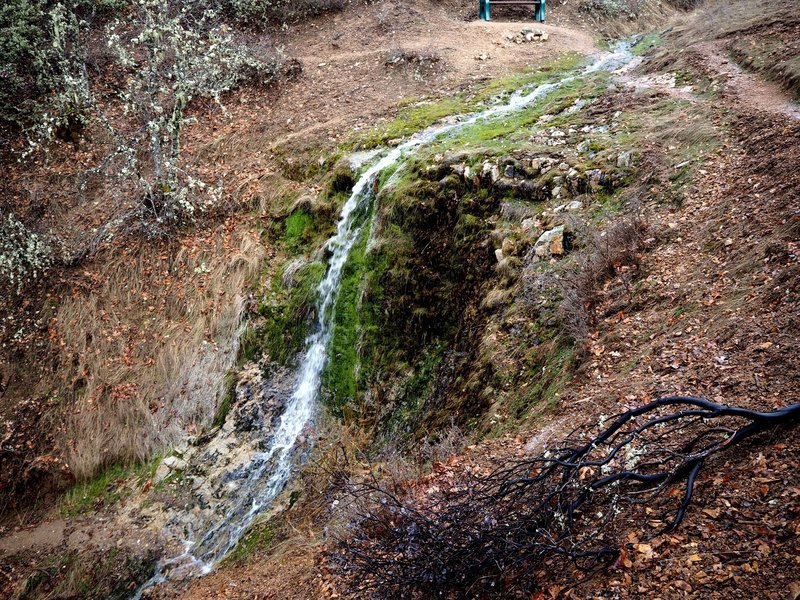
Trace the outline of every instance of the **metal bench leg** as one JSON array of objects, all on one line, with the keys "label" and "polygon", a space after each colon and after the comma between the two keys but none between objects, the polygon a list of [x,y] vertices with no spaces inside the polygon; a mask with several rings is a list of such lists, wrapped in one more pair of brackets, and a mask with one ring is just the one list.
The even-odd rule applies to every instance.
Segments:
[{"label": "metal bench leg", "polygon": [[483,20],[487,21],[491,21],[491,15],[490,0],[479,0],[479,17]]}]

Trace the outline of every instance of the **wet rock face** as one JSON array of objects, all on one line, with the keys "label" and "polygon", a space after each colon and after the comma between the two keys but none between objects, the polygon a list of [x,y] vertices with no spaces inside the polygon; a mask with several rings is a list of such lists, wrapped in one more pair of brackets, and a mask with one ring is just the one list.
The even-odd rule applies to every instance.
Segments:
[{"label": "wet rock face", "polygon": [[275,367],[267,371],[257,366],[241,371],[235,390],[235,405],[232,418],[232,428],[237,434],[250,433],[251,437],[265,441],[269,438],[274,430],[292,391],[293,373],[286,367]]},{"label": "wet rock face", "polygon": [[191,537],[194,533],[208,530],[218,519],[219,515],[234,510],[239,497],[258,497],[260,490],[242,487],[250,485],[250,474],[260,468],[267,468],[272,460],[265,453],[269,448],[292,391],[295,375],[289,368],[257,365],[253,364],[239,372],[231,409],[222,425],[199,442],[176,456],[167,457],[162,463],[164,474],[177,473],[190,484],[192,510],[177,510],[167,518],[168,529],[174,536],[172,543]]}]

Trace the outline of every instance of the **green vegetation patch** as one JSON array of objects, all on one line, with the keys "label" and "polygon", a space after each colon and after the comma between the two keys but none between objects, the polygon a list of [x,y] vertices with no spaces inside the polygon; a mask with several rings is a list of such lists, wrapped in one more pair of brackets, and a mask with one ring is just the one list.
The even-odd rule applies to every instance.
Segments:
[{"label": "green vegetation patch", "polygon": [[368,252],[369,227],[364,227],[349,256],[342,273],[339,291],[334,308],[332,338],[328,350],[330,359],[327,364],[322,380],[326,403],[340,414],[346,405],[353,405],[363,385],[363,379],[360,375],[360,351],[365,339],[371,347],[381,329],[379,311],[383,301],[382,277],[388,266],[388,256],[382,251]]},{"label": "green vegetation patch", "polygon": [[84,600],[124,600],[130,597],[133,589],[151,577],[154,571],[155,559],[149,556],[138,556],[124,553],[116,548],[112,548],[102,553],[81,553],[73,551],[52,555],[37,566],[36,570],[22,583],[13,597],[19,600],[41,600],[59,598],[80,598]]},{"label": "green vegetation patch", "polygon": [[237,376],[236,371],[231,370],[226,373],[223,382],[223,389],[222,396],[213,421],[211,426],[215,428],[223,425],[234,400],[235,396],[235,390],[237,382]]},{"label": "green vegetation patch", "polygon": [[231,564],[239,564],[246,563],[250,561],[259,554],[267,552],[273,549],[278,540],[278,533],[274,524],[270,521],[263,521],[255,522],[239,541],[234,549],[225,557],[224,562]]},{"label": "green vegetation patch", "polygon": [[[284,273],[280,272],[273,283],[272,299],[261,304],[258,311],[265,321],[261,328],[248,330],[242,340],[242,354],[245,360],[257,360],[263,352],[267,353],[270,359],[284,365],[288,364],[302,349],[315,313],[318,287],[326,271],[326,265],[320,261],[301,265],[292,276],[291,288],[285,289],[283,285]],[[284,268],[293,268],[291,260]]]},{"label": "green vegetation patch", "polygon": [[637,56],[642,56],[660,44],[662,41],[661,34],[654,32],[646,34],[631,47],[631,52]]},{"label": "green vegetation patch", "polygon": [[393,121],[368,132],[357,139],[354,145],[359,148],[371,148],[384,145],[393,140],[402,139],[427,128],[446,117],[470,114],[486,107],[490,102],[519,90],[532,89],[539,85],[560,79],[583,63],[586,59],[573,51],[559,56],[537,70],[512,74],[489,81],[471,93],[464,93],[437,99],[425,99],[413,103],[407,102]]},{"label": "green vegetation patch", "polygon": [[60,512],[63,516],[68,517],[83,515],[102,508],[106,508],[113,505],[126,495],[131,494],[133,486],[140,486],[153,477],[161,459],[161,455],[156,455],[149,463],[138,463],[130,465],[122,464],[113,465],[91,480],[77,483],[63,495]]},{"label": "green vegetation patch", "polygon": [[296,251],[312,240],[315,228],[314,219],[311,214],[304,211],[298,211],[287,217],[284,224],[284,231],[283,242],[287,249],[291,251]]}]

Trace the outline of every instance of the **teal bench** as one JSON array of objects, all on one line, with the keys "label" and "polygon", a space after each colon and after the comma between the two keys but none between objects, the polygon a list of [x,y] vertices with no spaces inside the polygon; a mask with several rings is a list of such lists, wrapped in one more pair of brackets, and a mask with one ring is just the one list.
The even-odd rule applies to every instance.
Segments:
[{"label": "teal bench", "polygon": [[529,6],[534,8],[534,19],[539,22],[545,22],[546,5],[545,7],[546,0],[479,0],[479,17],[484,20],[491,21],[491,7],[497,5],[514,5]]}]

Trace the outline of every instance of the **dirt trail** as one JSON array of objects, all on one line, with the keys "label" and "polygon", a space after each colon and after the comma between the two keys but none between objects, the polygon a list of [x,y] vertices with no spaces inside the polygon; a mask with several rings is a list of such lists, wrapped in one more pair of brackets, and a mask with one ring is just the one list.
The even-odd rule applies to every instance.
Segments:
[{"label": "dirt trail", "polygon": [[790,117],[794,119],[800,119],[800,105],[793,101],[787,92],[778,85],[768,81],[756,75],[745,71],[728,57],[722,47],[722,42],[715,41],[698,44],[694,47],[700,54],[703,64],[707,71],[724,80],[726,88],[732,93],[737,100],[741,110],[757,110]]}]

